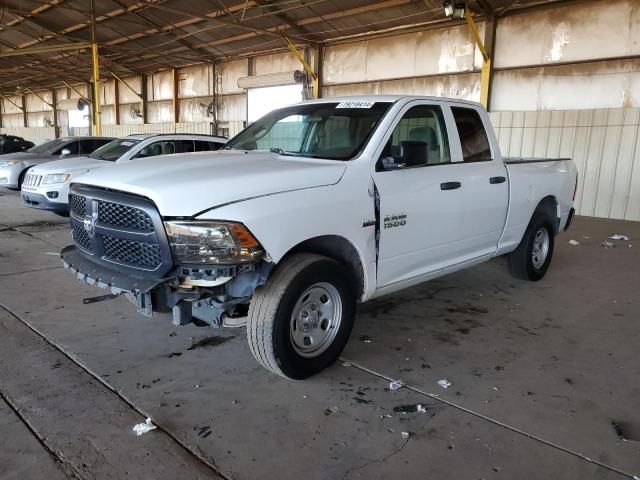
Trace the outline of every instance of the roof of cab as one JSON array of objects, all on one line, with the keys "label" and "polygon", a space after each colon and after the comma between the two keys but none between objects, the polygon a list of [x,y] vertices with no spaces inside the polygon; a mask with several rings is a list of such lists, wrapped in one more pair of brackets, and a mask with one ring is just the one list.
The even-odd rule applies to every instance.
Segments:
[{"label": "roof of cab", "polygon": [[437,102],[449,102],[462,103],[477,106],[481,106],[481,103],[461,99],[444,97],[430,96],[402,95],[351,95],[349,96],[324,98],[318,99],[308,100],[300,103],[324,103],[347,102],[396,102],[402,100],[410,101],[413,100],[425,100]]},{"label": "roof of cab", "polygon": [[212,141],[226,141],[225,137],[218,136],[214,136],[205,134],[179,133],[140,133],[136,134],[131,134],[125,137],[140,140],[144,140],[149,138],[158,137],[174,137],[183,136],[203,138],[209,139]]}]

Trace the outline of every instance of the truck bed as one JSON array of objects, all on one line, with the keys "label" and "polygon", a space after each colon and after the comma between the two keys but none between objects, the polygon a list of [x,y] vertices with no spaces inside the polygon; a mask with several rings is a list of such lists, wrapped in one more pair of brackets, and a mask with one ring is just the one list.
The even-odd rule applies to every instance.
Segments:
[{"label": "truck bed", "polygon": [[564,161],[568,161],[572,159],[568,158],[550,158],[528,157],[503,157],[504,164],[513,164],[532,163],[551,162]]}]

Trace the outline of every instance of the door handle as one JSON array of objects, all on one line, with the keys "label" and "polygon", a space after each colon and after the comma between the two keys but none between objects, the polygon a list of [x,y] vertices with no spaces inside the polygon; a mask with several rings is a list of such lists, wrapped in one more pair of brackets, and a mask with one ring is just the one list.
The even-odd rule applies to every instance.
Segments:
[{"label": "door handle", "polygon": [[504,183],[506,180],[507,179],[503,176],[498,176],[494,177],[491,177],[490,179],[490,183],[493,184],[497,184]]},{"label": "door handle", "polygon": [[445,182],[440,184],[440,189],[443,190],[452,190],[457,189],[461,187],[462,183],[457,181],[454,181],[450,182]]}]

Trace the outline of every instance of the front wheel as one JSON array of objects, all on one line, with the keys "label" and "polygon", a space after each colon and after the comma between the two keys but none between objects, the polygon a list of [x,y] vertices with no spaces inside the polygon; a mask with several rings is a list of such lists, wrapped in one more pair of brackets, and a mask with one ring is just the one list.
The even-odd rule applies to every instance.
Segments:
[{"label": "front wheel", "polygon": [[517,249],[512,252],[508,255],[508,264],[512,275],[517,278],[525,280],[537,281],[543,278],[550,264],[554,248],[554,230],[552,221],[545,215],[535,213],[526,230],[522,240]]},{"label": "front wheel", "polygon": [[278,265],[265,285],[257,289],[250,303],[247,324],[248,341],[252,352],[258,363],[270,371],[286,378],[297,379],[307,378],[321,371],[333,363],[344,349],[352,329],[355,313],[355,295],[353,278],[346,269],[334,260],[316,254],[293,254]]}]

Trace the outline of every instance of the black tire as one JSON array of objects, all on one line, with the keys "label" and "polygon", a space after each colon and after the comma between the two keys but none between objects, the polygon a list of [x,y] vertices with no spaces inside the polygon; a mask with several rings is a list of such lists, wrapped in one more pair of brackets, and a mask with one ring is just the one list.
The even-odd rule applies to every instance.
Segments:
[{"label": "black tire", "polygon": [[[555,232],[552,219],[549,216],[542,213],[534,213],[534,214],[517,249],[510,253],[507,258],[510,271],[515,278],[532,281],[537,281],[543,278],[546,273],[552,258],[554,247],[554,240]],[[546,229],[548,236],[548,249],[543,264],[535,266],[534,262],[534,246],[536,235],[542,229]]]},{"label": "black tire", "polygon": [[[326,257],[314,254],[293,254],[276,267],[266,284],[257,289],[250,303],[247,322],[247,337],[252,353],[260,365],[278,375],[297,380],[308,378],[328,367],[337,359],[347,343],[354,322],[356,297],[352,275],[341,265],[335,261]],[[325,350],[320,352],[315,356],[303,356],[297,351],[292,338],[292,321],[293,311],[299,301],[303,301],[303,294],[310,288],[321,283],[331,285],[340,296],[342,311],[341,318],[332,339],[325,342]],[[324,314],[321,307],[316,314],[319,320]],[[319,325],[324,324],[325,320],[321,320]],[[327,335],[327,333],[317,332],[321,335]],[[323,330],[327,332],[327,326]]]},{"label": "black tire", "polygon": [[28,169],[24,169],[20,174],[18,180],[18,184],[17,188],[10,187],[9,189],[15,191],[20,191],[26,174]]}]

